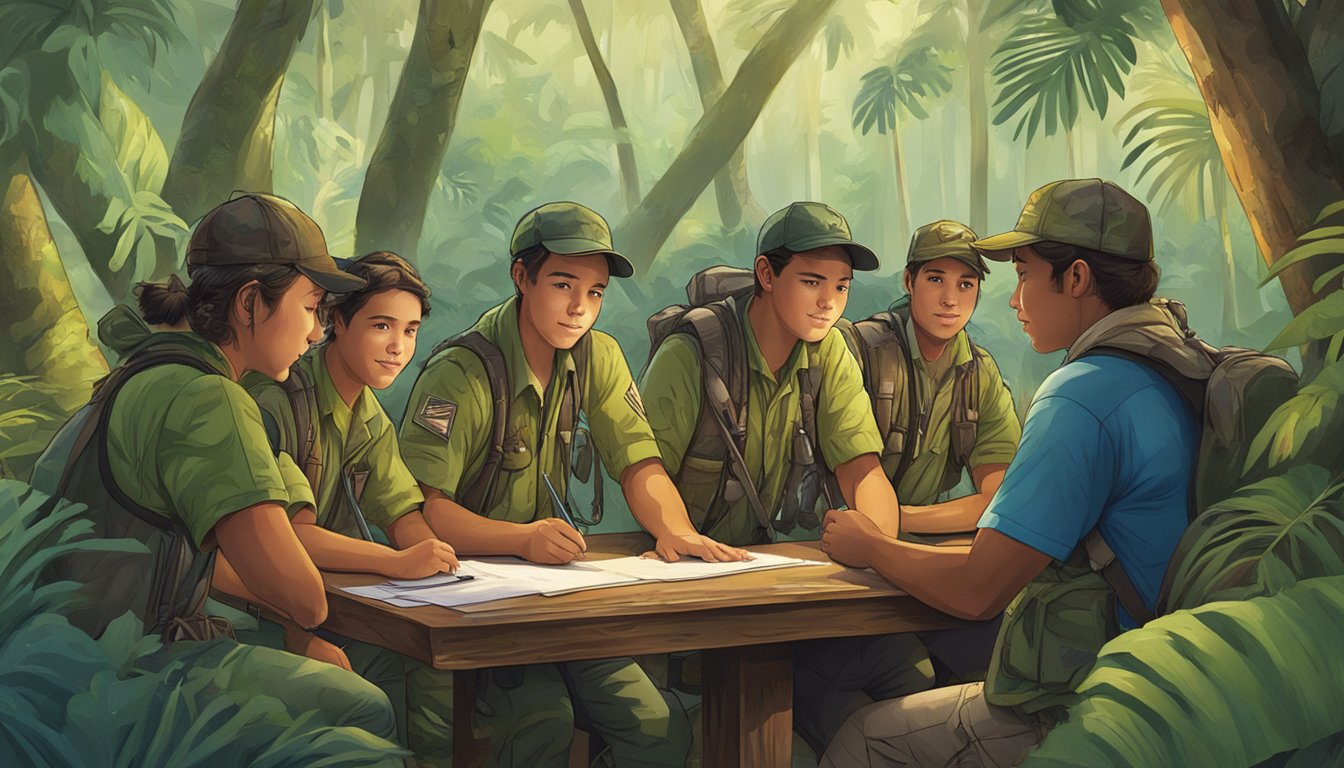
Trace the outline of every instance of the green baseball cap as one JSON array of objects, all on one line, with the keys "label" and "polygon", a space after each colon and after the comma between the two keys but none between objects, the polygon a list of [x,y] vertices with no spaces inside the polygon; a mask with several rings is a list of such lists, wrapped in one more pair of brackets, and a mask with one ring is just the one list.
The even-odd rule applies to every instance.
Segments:
[{"label": "green baseball cap", "polygon": [[551,253],[570,255],[602,254],[606,256],[611,276],[627,278],[634,274],[634,267],[628,259],[614,249],[610,229],[604,218],[590,208],[574,202],[553,202],[541,206],[523,215],[517,224],[511,240],[510,255],[515,258],[530,247],[543,246]]},{"label": "green baseball cap", "polygon": [[878,258],[872,250],[853,241],[850,228],[845,218],[830,206],[815,202],[796,202],[770,216],[761,228],[758,239],[757,253],[762,254],[781,249],[796,253],[833,245],[841,246],[848,252],[853,270],[868,271],[878,269]]},{"label": "green baseball cap", "polygon": [[1153,259],[1152,230],[1149,212],[1141,202],[1112,182],[1094,178],[1057,181],[1041,187],[1031,194],[1013,231],[974,241],[974,246],[991,260],[1009,261],[1012,249],[1044,241],[1053,241],[1086,248],[1120,258],[1136,261],[1149,261]]},{"label": "green baseball cap", "polygon": [[912,237],[907,256],[908,265],[936,260],[946,257],[955,258],[976,270],[981,277],[990,272],[981,255],[971,244],[977,239],[976,234],[968,227],[958,222],[947,220],[939,220],[919,227]]},{"label": "green baseball cap", "polygon": [[239,195],[207,212],[197,225],[189,240],[186,262],[188,266],[236,266],[270,264],[291,264],[321,288],[334,293],[345,293],[364,287],[367,282],[362,278],[342,271],[329,253],[322,231],[316,222],[289,201],[270,194],[252,193]]}]

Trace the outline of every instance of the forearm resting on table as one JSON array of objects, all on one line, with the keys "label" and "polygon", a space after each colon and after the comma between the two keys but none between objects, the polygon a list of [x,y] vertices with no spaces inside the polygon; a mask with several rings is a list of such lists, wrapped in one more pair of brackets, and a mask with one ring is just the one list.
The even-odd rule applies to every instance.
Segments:
[{"label": "forearm resting on table", "polygon": [[239,596],[269,608],[278,615],[289,618],[301,627],[314,627],[325,621],[327,614],[325,588],[320,574],[297,537],[283,508],[278,504],[267,502],[246,508],[221,519],[213,528],[212,535],[218,546],[220,559],[234,580],[228,585],[248,593]]},{"label": "forearm resting on table", "polygon": [[527,541],[528,532],[522,524],[490,519],[466,509],[437,489],[421,484],[421,488],[425,498],[424,519],[433,534],[453,547],[460,556],[514,555],[520,557]]},{"label": "forearm resting on table", "polygon": [[941,503],[924,506],[905,505],[901,511],[901,531],[918,534],[944,534],[974,532],[980,518],[1002,482],[1007,465],[996,464],[978,467],[972,470],[972,478],[978,492]]},{"label": "forearm resting on table", "polygon": [[691,523],[679,492],[659,458],[650,458],[627,467],[621,474],[620,484],[636,522],[656,540],[669,536],[694,536],[697,532]]},{"label": "forearm resting on table", "polygon": [[863,454],[837,466],[835,470],[836,479],[845,501],[851,509],[857,510],[874,522],[884,535],[895,537],[900,529],[901,517],[899,504],[894,489],[884,473],[876,454]]},{"label": "forearm resting on table", "polygon": [[[320,570],[377,573],[386,575],[385,570],[392,559],[398,555],[398,550],[378,543],[350,537],[324,528],[316,523],[316,518],[311,508],[304,508],[294,516],[292,521],[295,532],[314,563]],[[408,546],[422,539],[411,540],[415,526],[402,527],[401,533],[408,543],[398,546]],[[413,514],[419,517],[418,511],[398,517],[398,523]],[[433,537],[421,519],[421,525],[428,535],[420,538]],[[394,523],[389,532],[389,537],[399,527]]]}]

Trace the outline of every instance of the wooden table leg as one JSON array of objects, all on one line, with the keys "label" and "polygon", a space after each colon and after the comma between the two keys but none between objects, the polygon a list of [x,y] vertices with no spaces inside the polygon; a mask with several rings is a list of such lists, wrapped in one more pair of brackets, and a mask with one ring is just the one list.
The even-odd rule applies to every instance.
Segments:
[{"label": "wooden table leg", "polygon": [[474,736],[473,723],[477,692],[477,670],[454,670],[453,749],[453,766],[460,768],[477,768],[487,765],[489,761],[489,743]]},{"label": "wooden table leg", "polygon": [[756,768],[786,768],[791,765],[793,672],[791,643],[704,650],[703,687],[703,768],[736,768],[741,765]]}]

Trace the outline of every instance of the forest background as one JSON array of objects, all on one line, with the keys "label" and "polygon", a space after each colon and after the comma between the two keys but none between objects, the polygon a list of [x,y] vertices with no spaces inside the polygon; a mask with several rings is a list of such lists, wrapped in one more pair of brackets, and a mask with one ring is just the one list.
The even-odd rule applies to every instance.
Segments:
[{"label": "forest background", "polygon": [[[858,319],[898,299],[906,245],[914,226],[940,218],[957,218],[983,234],[1011,227],[1029,191],[1056,178],[1099,176],[1115,181],[1151,204],[1163,295],[1186,302],[1193,326],[1212,342],[1278,350],[1302,370],[1302,389],[1253,440],[1247,478],[1263,482],[1228,503],[1241,535],[1237,551],[1218,550],[1182,608],[1226,597],[1279,599],[1300,579],[1344,603],[1340,449],[1330,437],[1344,425],[1344,293],[1340,202],[1344,193],[1344,4],[1312,0],[594,0],[6,0],[0,10],[0,282],[13,290],[0,307],[0,476],[23,479],[54,430],[85,401],[108,360],[88,330],[140,280],[178,272],[191,224],[234,190],[274,191],[314,215],[338,257],[389,248],[411,258],[436,292],[415,363],[380,400],[399,419],[416,371],[435,341],[464,329],[509,292],[506,242],[518,215],[542,202],[572,198],[603,212],[641,274],[611,287],[597,327],[617,337],[637,375],[647,354],[646,316],[683,298],[689,275],[713,263],[749,264],[764,215],[797,199],[823,200],[847,215],[856,237],[880,253],[883,269],[858,276],[846,315]],[[1012,271],[1000,266],[988,278],[969,332],[998,359],[1020,411],[1059,358],[1033,353],[1007,305]],[[1243,754],[1314,743],[1343,706],[1339,686],[1295,668],[1329,706],[1282,715],[1297,740],[1266,739]],[[608,479],[606,531],[635,528],[615,485]],[[1156,738],[1173,751],[1208,746],[1188,738]],[[1258,521],[1258,538],[1245,533],[1247,514]],[[5,507],[13,536],[22,515]]]}]

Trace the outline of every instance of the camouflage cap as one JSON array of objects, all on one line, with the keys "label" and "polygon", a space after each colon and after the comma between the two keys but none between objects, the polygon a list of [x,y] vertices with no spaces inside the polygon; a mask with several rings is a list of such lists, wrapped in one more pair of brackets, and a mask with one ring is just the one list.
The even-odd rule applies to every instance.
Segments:
[{"label": "camouflage cap", "polygon": [[510,256],[514,258],[531,247],[542,246],[552,253],[567,255],[601,254],[606,256],[611,276],[625,278],[634,275],[634,267],[628,259],[614,249],[610,229],[604,218],[590,208],[574,202],[553,202],[541,206],[523,215],[516,226],[510,243]]},{"label": "camouflage cap", "polygon": [[207,212],[197,225],[190,238],[186,260],[187,266],[234,266],[289,263],[323,289],[336,293],[354,291],[367,285],[364,279],[341,270],[330,255],[322,231],[314,221],[288,200],[268,194],[252,193],[237,196]]},{"label": "camouflage cap", "polygon": [[830,206],[815,202],[796,202],[770,216],[761,228],[758,239],[757,254],[763,254],[782,249],[796,253],[832,245],[841,246],[849,253],[853,270],[866,271],[875,270],[880,265],[874,251],[853,241],[850,228],[845,218]]},{"label": "camouflage cap", "polygon": [[970,228],[958,222],[947,220],[940,220],[919,227],[912,237],[907,256],[907,265],[931,261],[946,257],[955,258],[976,270],[981,277],[990,272],[981,255],[971,244],[978,237]]},{"label": "camouflage cap", "polygon": [[1043,241],[1052,241],[1086,248],[1120,258],[1138,261],[1152,261],[1153,255],[1151,220],[1146,206],[1112,182],[1096,178],[1058,181],[1041,187],[1031,194],[1013,231],[975,241],[974,246],[990,259],[1008,261],[1014,248]]}]

